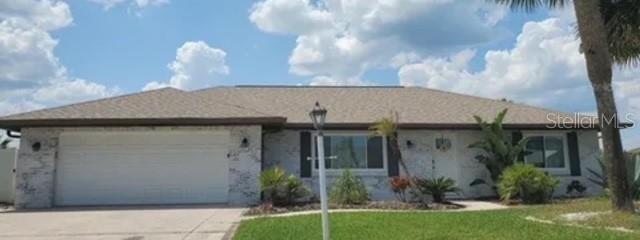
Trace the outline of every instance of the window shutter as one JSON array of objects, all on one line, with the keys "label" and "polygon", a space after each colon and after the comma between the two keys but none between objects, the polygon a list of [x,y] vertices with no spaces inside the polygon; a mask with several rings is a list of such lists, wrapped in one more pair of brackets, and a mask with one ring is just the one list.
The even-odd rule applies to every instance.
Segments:
[{"label": "window shutter", "polygon": [[577,133],[575,132],[569,132],[568,134],[567,132],[568,149],[570,164],[570,168],[571,176],[581,176],[581,169],[579,155],[578,142]]},{"label": "window shutter", "polygon": [[389,138],[387,136],[387,145],[388,165],[388,176],[390,177],[399,176],[399,164],[400,156],[393,146]]},{"label": "window shutter", "polygon": [[372,137],[368,139],[367,146],[367,162],[368,168],[378,169],[382,169],[384,167],[383,162],[383,144],[382,137]]},{"label": "window shutter", "polygon": [[311,163],[312,161],[310,160],[311,154],[311,134],[308,132],[300,132],[300,177],[303,178],[307,178],[311,177]]},{"label": "window shutter", "polygon": [[[512,145],[516,145],[523,139],[523,135],[521,131],[513,131],[512,134]],[[517,157],[517,161],[520,162],[524,162],[525,151],[524,153],[524,151]]]}]

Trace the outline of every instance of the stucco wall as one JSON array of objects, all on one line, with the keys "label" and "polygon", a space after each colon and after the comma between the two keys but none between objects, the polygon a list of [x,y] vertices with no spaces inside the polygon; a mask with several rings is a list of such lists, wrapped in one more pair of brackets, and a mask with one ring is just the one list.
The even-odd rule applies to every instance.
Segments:
[{"label": "stucco wall", "polygon": [[[228,197],[229,203],[242,205],[253,204],[259,201],[259,187],[257,178],[261,169],[261,138],[262,131],[260,126],[231,126],[227,127],[119,127],[87,128],[32,128],[22,129],[22,134],[16,169],[15,207],[20,208],[46,208],[54,206],[56,159],[57,161],[59,138],[61,133],[67,131],[187,131],[210,130],[230,130],[229,155],[229,188]],[[249,141],[248,147],[240,147],[243,137]],[[39,151],[34,151],[32,146],[38,142],[40,146]]]},{"label": "stucco wall", "polygon": [[[474,198],[494,195],[494,191],[487,185],[468,186],[472,181],[478,178],[490,180],[490,175],[483,165],[474,158],[482,152],[477,149],[467,148],[470,144],[480,140],[482,136],[480,131],[468,130],[400,130],[398,137],[403,157],[412,175],[422,177],[437,177],[442,176],[449,177],[455,180],[461,192],[448,196],[454,198]],[[300,130],[283,130],[275,133],[264,134],[264,167],[281,166],[289,173],[300,176],[300,161],[299,157],[300,145]],[[562,182],[554,194],[558,196],[565,194],[567,185],[573,180],[577,180],[587,187],[587,195],[601,194],[602,189],[587,180],[588,172],[586,168],[600,171],[596,158],[599,151],[596,131],[580,131],[578,137],[582,172],[582,176],[554,175]],[[372,199],[377,200],[387,200],[395,198],[389,188],[387,174],[381,175],[364,174],[360,176],[368,188]],[[435,140],[440,137],[451,139],[452,148],[444,152],[435,149]],[[317,193],[318,189],[317,177],[315,172],[312,177],[303,180]],[[328,174],[329,187],[336,178],[336,174]],[[407,144],[408,140],[412,143],[410,148]],[[404,175],[402,167],[399,172]]]}]

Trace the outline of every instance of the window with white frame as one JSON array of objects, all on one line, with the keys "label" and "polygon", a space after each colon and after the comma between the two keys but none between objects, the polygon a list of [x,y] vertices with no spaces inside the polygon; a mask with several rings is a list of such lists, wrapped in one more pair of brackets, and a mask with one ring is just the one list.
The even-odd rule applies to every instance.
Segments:
[{"label": "window with white frame", "polygon": [[[371,137],[365,133],[361,134],[347,133],[325,133],[323,138],[326,161],[325,160],[326,169],[343,169],[366,170],[381,170],[385,169],[386,164],[386,139],[380,136],[375,136]],[[314,163],[315,169],[318,168],[317,154],[315,140],[314,136]]]},{"label": "window with white frame", "polygon": [[540,168],[551,169],[567,169],[569,164],[568,161],[568,155],[566,141],[564,134],[531,134],[527,135],[528,141],[526,146],[526,150],[528,153],[525,157],[525,163],[533,165]]}]

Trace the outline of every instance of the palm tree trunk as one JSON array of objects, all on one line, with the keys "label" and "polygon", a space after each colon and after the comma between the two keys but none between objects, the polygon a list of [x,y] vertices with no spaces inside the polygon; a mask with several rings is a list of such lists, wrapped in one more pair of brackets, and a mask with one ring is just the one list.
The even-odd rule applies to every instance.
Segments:
[{"label": "palm tree trunk", "polygon": [[[394,157],[397,157],[398,161],[408,180],[410,185],[409,192],[414,196],[420,196],[419,191],[417,191],[417,185],[416,180],[410,172],[402,156],[400,145],[398,141],[398,134],[399,133],[395,132],[394,137],[390,138],[391,142],[391,150],[393,155],[394,153]],[[424,198],[419,200],[424,201]]]},{"label": "palm tree trunk", "polygon": [[612,86],[612,63],[607,41],[606,29],[603,18],[600,11],[599,0],[575,0],[574,3],[579,32],[582,42],[581,48],[584,54],[586,61],[588,76],[593,87],[597,105],[603,143],[604,159],[609,179],[609,185],[611,192],[611,199],[614,210],[634,212],[633,202],[631,197],[625,162],[618,123],[616,106]]},{"label": "palm tree trunk", "polygon": [[394,133],[394,137],[390,139],[392,148],[391,151],[395,158],[396,156],[398,160],[400,164],[400,165],[405,173],[406,177],[407,177],[411,184],[413,184],[413,177],[410,173],[406,164],[403,159],[399,143],[398,140],[397,133],[398,132]]}]

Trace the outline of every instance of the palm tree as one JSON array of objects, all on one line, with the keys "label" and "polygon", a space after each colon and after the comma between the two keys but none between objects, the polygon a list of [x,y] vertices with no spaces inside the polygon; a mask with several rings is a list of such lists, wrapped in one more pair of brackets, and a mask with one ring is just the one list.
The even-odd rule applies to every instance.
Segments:
[{"label": "palm tree", "polygon": [[372,136],[383,136],[387,137],[389,142],[391,153],[396,159],[399,159],[399,162],[409,181],[413,184],[413,178],[406,165],[403,159],[401,154],[400,147],[397,137],[397,125],[399,118],[397,112],[392,112],[391,116],[383,118],[375,122],[375,124],[369,128]]},{"label": "palm tree", "polygon": [[[598,114],[603,142],[603,153],[609,178],[612,205],[615,210],[634,212],[634,207],[630,192],[630,186],[627,180],[627,175],[617,115],[617,111],[612,86],[612,63],[624,65],[636,63],[640,60],[640,8],[636,0],[573,0],[577,21],[577,28],[581,41],[581,51],[585,57],[588,76],[594,91],[597,104]],[[497,3],[507,5],[514,9],[523,9],[527,11],[531,11],[539,7],[564,7],[570,0],[493,0]]]}]

